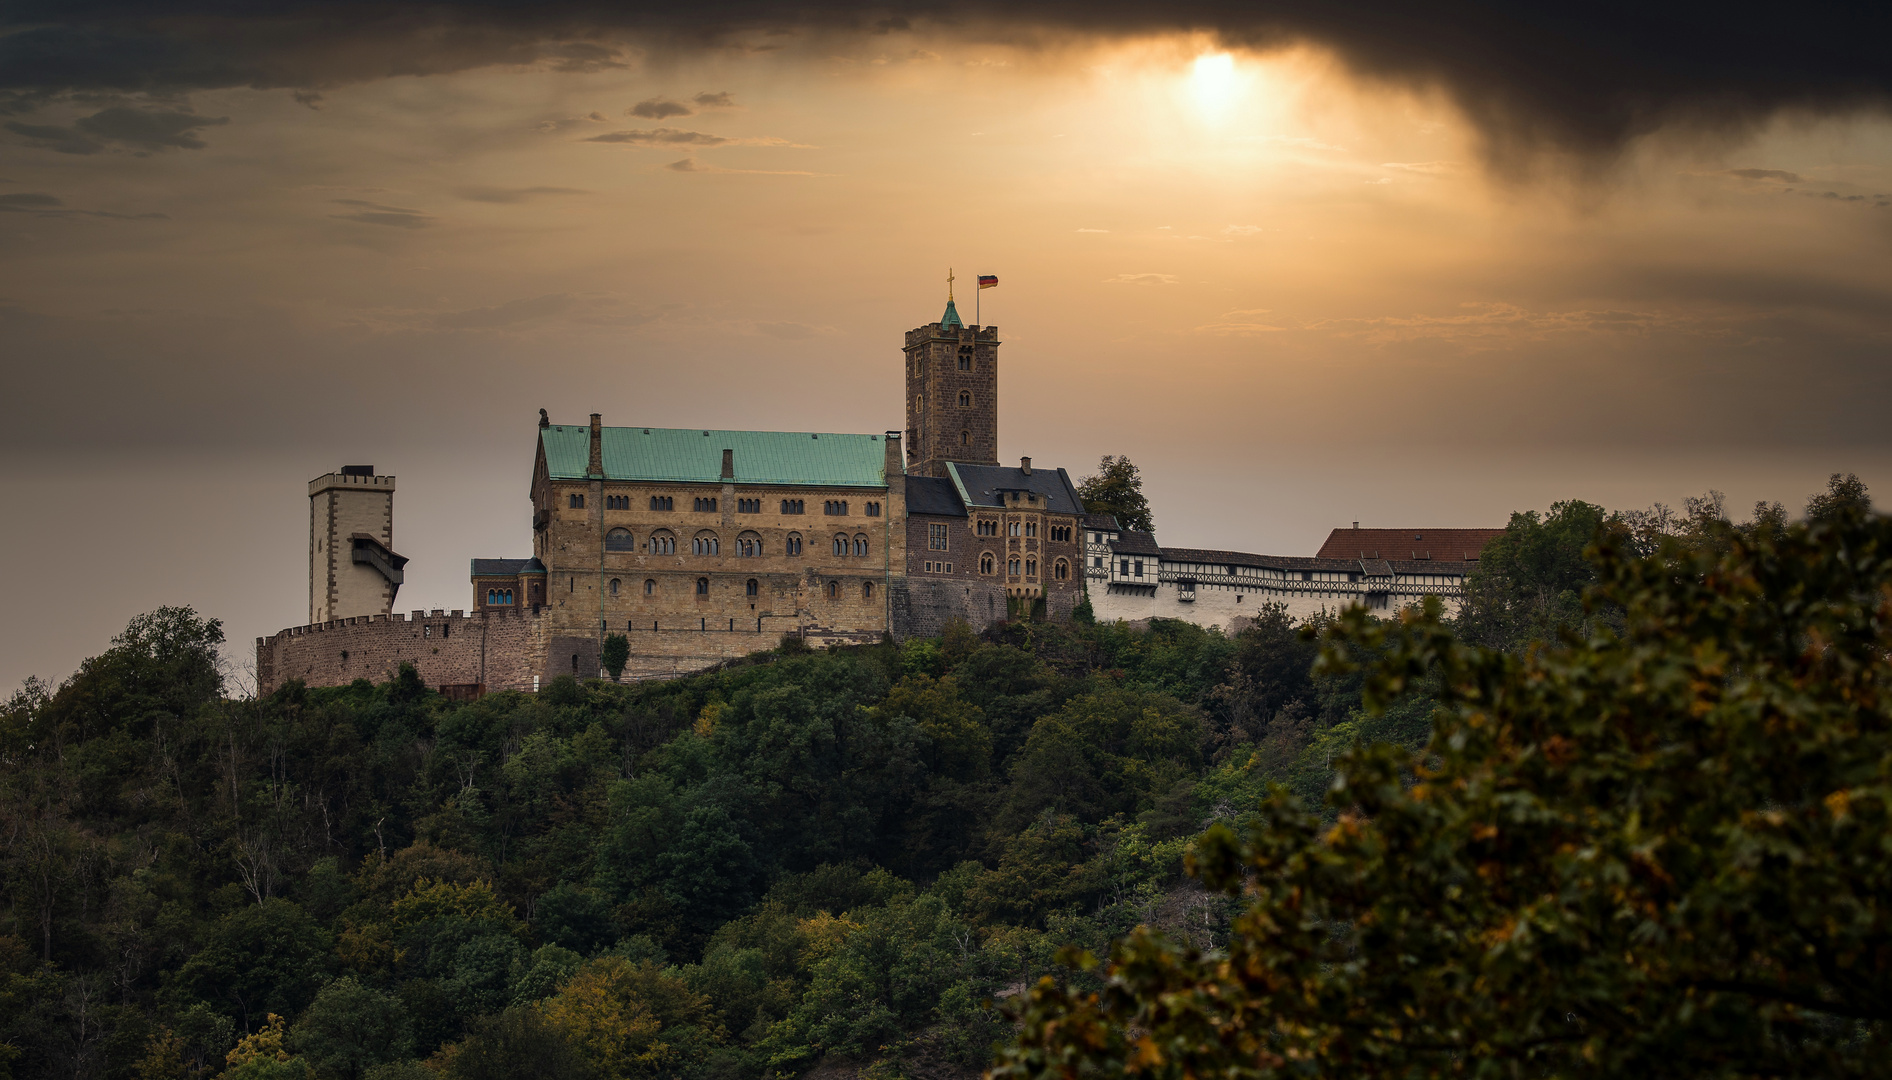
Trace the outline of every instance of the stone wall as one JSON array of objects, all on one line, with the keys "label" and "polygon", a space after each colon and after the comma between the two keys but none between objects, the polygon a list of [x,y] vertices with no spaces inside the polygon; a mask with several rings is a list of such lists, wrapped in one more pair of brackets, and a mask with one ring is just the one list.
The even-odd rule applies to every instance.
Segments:
[{"label": "stone wall", "polygon": [[256,641],[258,692],[268,694],[290,679],[300,678],[311,687],[345,685],[360,677],[379,683],[394,677],[402,663],[411,663],[428,686],[483,684],[489,691],[504,689],[531,690],[546,672],[545,627],[542,615],[529,609],[510,611],[494,609],[485,612],[439,611],[355,617],[287,629]]},{"label": "stone wall", "polygon": [[950,620],[961,619],[976,631],[982,631],[993,623],[1003,621],[1007,615],[1007,601],[1004,586],[995,580],[916,576],[895,582],[893,592],[893,634],[896,639],[938,636]]}]

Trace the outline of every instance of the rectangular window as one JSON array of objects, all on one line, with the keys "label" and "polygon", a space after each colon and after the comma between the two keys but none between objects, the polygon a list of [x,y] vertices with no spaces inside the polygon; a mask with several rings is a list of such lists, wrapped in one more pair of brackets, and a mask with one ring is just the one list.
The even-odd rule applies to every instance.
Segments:
[{"label": "rectangular window", "polygon": [[1134,567],[1132,576],[1141,578],[1143,575],[1143,564],[1142,560],[1135,560],[1133,565]]},{"label": "rectangular window", "polygon": [[1120,567],[1119,572],[1121,576],[1130,576],[1130,562],[1127,558],[1120,561]]},{"label": "rectangular window", "polygon": [[944,524],[929,524],[928,543],[929,550],[942,551],[949,550],[948,526]]},{"label": "rectangular window", "polygon": [[945,564],[945,572],[949,574],[953,573],[953,563],[949,562]]},{"label": "rectangular window", "polygon": [[574,509],[581,509],[585,508],[585,497],[583,494],[573,493],[569,495],[569,508]]}]

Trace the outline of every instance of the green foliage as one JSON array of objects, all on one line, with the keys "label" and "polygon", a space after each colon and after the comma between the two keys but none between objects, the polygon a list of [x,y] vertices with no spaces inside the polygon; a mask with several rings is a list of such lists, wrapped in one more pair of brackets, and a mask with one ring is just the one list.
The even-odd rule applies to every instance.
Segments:
[{"label": "green foliage", "polygon": [[296,1022],[288,1043],[323,1080],[357,1080],[376,1065],[403,1060],[411,1054],[413,1040],[409,1018],[400,1000],[356,980],[353,976],[344,976],[324,986],[305,1013]]},{"label": "green foliage", "polygon": [[1597,581],[1597,569],[1583,554],[1609,518],[1601,507],[1575,500],[1554,504],[1546,516],[1531,510],[1513,514],[1504,534],[1487,544],[1466,583],[1466,596],[1458,620],[1466,641],[1494,649],[1519,649],[1534,641],[1553,640],[1559,631],[1588,632],[1597,622],[1595,615],[1584,608],[1584,592]]},{"label": "green foliage", "polygon": [[331,936],[295,902],[272,897],[260,904],[244,905],[219,919],[210,931],[204,944],[178,970],[172,987],[182,1001],[204,1001],[234,1017],[244,1031],[252,1029],[269,1013],[296,1014],[307,1006],[334,965]]},{"label": "green foliage", "polygon": [[1086,511],[1095,514],[1114,515],[1122,528],[1128,530],[1154,532],[1153,514],[1142,489],[1142,480],[1138,468],[1125,456],[1103,455],[1097,473],[1080,479],[1077,491]]},{"label": "green foliage", "polygon": [[1115,945],[1103,988],[1041,982],[1021,1012],[1021,1036],[992,1075],[1308,1076],[1880,1076],[1888,1074],[1892,871],[1882,849],[1892,818],[1892,709],[1886,657],[1892,646],[1892,524],[1853,506],[1829,520],[1758,539],[1725,525],[1708,547],[1671,541],[1654,557],[1639,557],[1627,535],[1604,536],[1593,563],[1601,583],[1592,607],[1619,610],[1621,630],[1559,639],[1522,655],[1464,644],[1433,610],[1387,626],[1352,611],[1337,623],[1321,662],[1330,671],[1369,662],[1363,701],[1375,712],[1422,680],[1436,686],[1439,706],[1424,754],[1381,742],[1339,756],[1328,821],[1279,787],[1244,828],[1214,827],[1195,848],[1193,873],[1244,904],[1225,952],[1203,953],[1144,929]]},{"label": "green foliage", "polygon": [[620,679],[629,660],[630,650],[628,638],[622,634],[608,634],[604,639],[601,651],[602,666],[615,683]]}]

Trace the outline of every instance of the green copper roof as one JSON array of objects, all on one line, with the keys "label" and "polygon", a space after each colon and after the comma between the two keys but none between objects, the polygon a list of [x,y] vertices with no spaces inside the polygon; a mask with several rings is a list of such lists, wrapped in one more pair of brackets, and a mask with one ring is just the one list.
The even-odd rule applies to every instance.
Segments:
[{"label": "green copper roof", "polygon": [[[743,431],[625,427],[605,427],[600,434],[605,479],[721,483],[723,449],[732,449],[735,483],[884,487],[885,443],[880,435]],[[539,430],[550,476],[555,479],[586,479],[589,461],[589,426],[553,425]]]},{"label": "green copper roof", "polygon": [[954,301],[950,298],[940,322],[941,328],[963,328],[964,324],[957,311]]}]

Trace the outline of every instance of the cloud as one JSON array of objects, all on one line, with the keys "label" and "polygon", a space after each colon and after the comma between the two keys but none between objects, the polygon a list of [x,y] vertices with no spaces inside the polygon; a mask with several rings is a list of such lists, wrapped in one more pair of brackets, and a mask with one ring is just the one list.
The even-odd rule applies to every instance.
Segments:
[{"label": "cloud", "polygon": [[693,115],[695,111],[687,105],[658,96],[639,102],[627,110],[627,115],[635,116],[640,118],[660,120],[672,117],[680,117]]},{"label": "cloud", "polygon": [[1223,227],[1222,234],[1229,236],[1251,236],[1260,234],[1266,231],[1263,227],[1255,225],[1231,225]]},{"label": "cloud", "polygon": [[63,206],[62,200],[50,194],[23,192],[0,195],[0,211],[20,211],[35,210]]},{"label": "cloud", "polygon": [[175,149],[202,149],[207,145],[194,134],[202,128],[227,124],[229,117],[202,117],[188,111],[172,109],[145,110],[124,106],[113,106],[77,120],[69,127],[8,122],[5,126],[7,130],[26,137],[37,147],[70,154],[91,154],[100,152],[115,144],[142,154]]},{"label": "cloud", "polygon": [[1463,303],[1457,313],[1330,319],[1309,324],[1306,329],[1359,338],[1378,343],[1424,339],[1448,340],[1470,345],[1496,339],[1541,339],[1575,333],[1641,334],[1678,321],[1676,316],[1610,309],[1594,310],[1540,311],[1505,302]]},{"label": "cloud", "polygon": [[726,168],[705,164],[694,159],[685,158],[665,165],[666,170],[683,173],[767,175],[813,177],[834,175],[802,170],[767,170]]},{"label": "cloud", "polygon": [[694,95],[691,100],[699,107],[709,109],[737,107],[732,95],[729,91],[711,92],[704,91]]},{"label": "cloud", "polygon": [[491,330],[508,329],[565,312],[572,307],[575,299],[571,294],[559,293],[519,299],[487,307],[480,307],[436,316],[432,322],[441,329],[461,330]]},{"label": "cloud", "polygon": [[693,146],[698,147],[747,146],[780,147],[808,149],[812,147],[777,137],[764,136],[746,137],[727,137],[701,132],[664,127],[652,129],[634,129],[607,133],[587,138],[581,141],[647,147]]},{"label": "cloud", "polygon": [[535,196],[546,195],[576,195],[589,194],[584,189],[544,186],[510,188],[470,185],[455,189],[455,195],[463,200],[500,204],[512,204],[525,202]]},{"label": "cloud", "polygon": [[1223,313],[1218,321],[1193,328],[1193,332],[1222,336],[1254,336],[1285,331],[1289,328],[1261,321],[1255,317],[1271,313],[1269,309],[1241,309]]},{"label": "cloud", "polygon": [[424,228],[434,223],[434,219],[421,210],[388,206],[355,199],[334,199],[332,203],[357,209],[351,213],[330,215],[335,218],[364,224],[411,229]]},{"label": "cloud", "polygon": [[1748,168],[1726,170],[1727,175],[1750,181],[1777,180],[1792,184],[1799,184],[1805,182],[1800,175],[1789,171],[1772,169]]},{"label": "cloud", "polygon": [[1157,273],[1125,273],[1103,280],[1104,284],[1127,284],[1153,286],[1160,285],[1170,285],[1179,283],[1180,278],[1173,275]]},{"label": "cloud", "polygon": [[1457,163],[1449,161],[1429,161],[1425,162],[1381,162],[1381,168],[1428,176],[1444,175],[1456,171]]},{"label": "cloud", "polygon": [[775,49],[748,41],[797,35],[860,37],[918,28],[983,40],[1020,31],[1125,37],[1207,32],[1224,48],[1272,49],[1299,42],[1328,47],[1352,71],[1383,82],[1442,90],[1481,131],[1488,165],[1511,171],[1547,149],[1603,164],[1638,137],[1669,126],[1742,137],[1782,109],[1827,116],[1884,108],[1892,98],[1892,71],[1883,44],[1892,38],[1892,6],[1844,0],[1811,0],[1787,19],[1762,4],[1721,8],[1709,24],[1692,5],[1617,3],[1522,7],[1454,5],[1421,14],[1395,0],[1128,3],[1121,0],[968,0],[950,10],[929,6],[910,17],[888,17],[880,0],[850,0],[822,5],[756,0],[737,5],[631,3],[602,6],[590,0],[548,0],[530,5],[398,0],[367,6],[331,0],[232,5],[222,0],[158,0],[137,4],[38,1],[0,7],[0,96],[25,105],[72,93],[186,94],[220,87],[297,90],[495,67],[588,71],[624,67],[627,56]]},{"label": "cloud", "polygon": [[668,128],[658,128],[647,130],[627,130],[608,133],[590,137],[584,140],[588,142],[624,144],[642,146],[668,146],[681,145],[704,146],[721,146],[732,142],[728,138],[700,132]]},{"label": "cloud", "polygon": [[707,170],[699,166],[696,161],[687,158],[670,163],[664,167],[669,170],[679,172],[699,172]]},{"label": "cloud", "polygon": [[1111,230],[1095,228],[1079,228],[1074,231],[1080,233],[1091,233],[1098,234],[1109,233]]},{"label": "cloud", "polygon": [[65,208],[63,200],[48,193],[30,192],[0,194],[0,212],[26,213],[38,217],[68,218],[78,216],[123,220],[167,220],[167,215],[153,212],[130,214],[116,212]]}]

